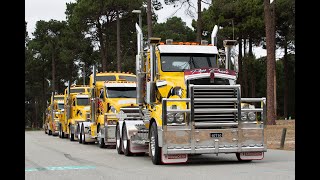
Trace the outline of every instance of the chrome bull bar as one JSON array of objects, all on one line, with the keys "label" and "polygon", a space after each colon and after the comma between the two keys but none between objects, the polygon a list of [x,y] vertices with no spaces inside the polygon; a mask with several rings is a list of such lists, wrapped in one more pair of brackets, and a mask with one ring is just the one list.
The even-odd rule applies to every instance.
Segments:
[{"label": "chrome bull bar", "polygon": [[[191,83],[189,90],[189,98],[173,99],[162,98],[162,127],[158,127],[159,146],[162,147],[163,154],[187,154],[210,153],[228,153],[239,152],[262,151],[266,151],[266,147],[264,138],[264,129],[266,122],[266,98],[241,98],[240,93],[240,85],[192,85]],[[226,98],[212,97],[203,99],[199,98],[195,98],[193,93],[194,88],[211,89],[235,89],[236,97]],[[199,114],[209,112],[214,113],[235,113],[236,115],[233,121],[222,122],[216,121],[212,123],[196,122],[194,116],[195,112]],[[203,109],[199,108],[195,109],[194,104],[195,100],[197,102],[233,102],[236,104],[235,108],[211,108]],[[171,124],[167,122],[167,113],[186,113],[185,119],[185,123],[179,126]],[[257,112],[261,113],[261,121],[241,121],[241,112]],[[167,107],[167,102],[185,102],[188,104],[187,109],[171,109]],[[249,108],[241,108],[241,102],[261,102],[261,107],[248,109]],[[213,139],[209,137],[202,138],[214,132],[218,132],[226,135],[230,135],[229,139],[225,138],[217,139]],[[215,129],[217,128],[224,128],[222,129]]]}]

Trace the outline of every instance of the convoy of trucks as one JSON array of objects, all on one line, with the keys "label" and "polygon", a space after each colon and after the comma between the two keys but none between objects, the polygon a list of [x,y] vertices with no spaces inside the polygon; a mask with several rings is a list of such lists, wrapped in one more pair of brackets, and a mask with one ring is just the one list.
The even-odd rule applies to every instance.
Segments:
[{"label": "convoy of trucks", "polygon": [[[76,140],[80,143],[84,144],[97,142],[99,147],[114,146],[118,154],[129,156],[135,154],[148,154],[155,165],[164,164],[187,163],[189,156],[204,154],[235,154],[239,161],[262,160],[267,149],[266,142],[264,135],[264,130],[266,122],[266,98],[241,98],[241,86],[236,83],[237,77],[237,58],[232,57],[231,50],[236,44],[236,40],[224,40],[224,53],[220,53],[216,45],[216,35],[219,27],[214,27],[211,37],[211,44],[204,40],[200,43],[192,42],[174,42],[171,38],[162,43],[160,38],[153,37],[149,38],[147,43],[143,42],[142,28],[136,23],[137,39],[136,74],[121,72],[96,72],[94,65],[88,86],[68,86],[64,91],[63,100],[56,100],[60,96],[52,95],[51,103],[46,112],[47,114],[44,127],[46,134],[58,133],[60,138],[67,137],[72,141]],[[146,49],[143,44],[148,44]]]}]

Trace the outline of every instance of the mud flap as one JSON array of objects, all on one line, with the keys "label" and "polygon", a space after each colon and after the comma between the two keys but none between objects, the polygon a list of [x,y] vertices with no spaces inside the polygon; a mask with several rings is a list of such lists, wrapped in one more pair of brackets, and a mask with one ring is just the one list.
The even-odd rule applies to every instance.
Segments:
[{"label": "mud flap", "polygon": [[186,163],[188,159],[188,154],[163,154],[162,149],[161,151],[161,160],[163,164],[171,164],[182,163]]},{"label": "mud flap", "polygon": [[260,160],[264,158],[264,152],[241,152],[239,156],[240,159],[243,160]]},{"label": "mud flap", "polygon": [[134,154],[137,153],[147,153],[149,149],[149,146],[148,145],[144,145],[131,143],[131,140],[130,143],[130,152]]}]

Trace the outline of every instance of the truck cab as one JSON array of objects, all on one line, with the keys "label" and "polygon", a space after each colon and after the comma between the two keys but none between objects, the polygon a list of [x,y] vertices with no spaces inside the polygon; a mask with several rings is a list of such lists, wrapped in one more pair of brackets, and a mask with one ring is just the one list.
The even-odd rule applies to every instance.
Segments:
[{"label": "truck cab", "polygon": [[53,118],[50,118],[50,122],[49,125],[51,130],[52,135],[56,136],[59,135],[59,124],[61,120],[64,117],[60,116],[63,114],[64,108],[64,95],[60,95],[56,94],[55,96],[54,94],[52,106],[53,108],[53,113],[52,111]]},{"label": "truck cab", "polygon": [[78,140],[77,139],[79,133],[79,129],[77,129],[77,125],[82,122],[88,120],[90,112],[89,86],[79,85],[72,85],[74,86],[69,86],[65,89],[64,100],[64,106],[65,104],[64,113],[64,120],[62,120],[60,124],[61,133],[61,137],[68,135],[70,141]]},{"label": "truck cab", "polygon": [[80,126],[81,132],[82,138],[81,136],[82,143],[93,142],[98,142],[99,147],[111,146],[115,146],[115,128],[118,121],[118,117],[116,115],[120,112],[120,108],[125,107],[131,107],[136,106],[136,77],[133,73],[117,72],[99,72],[90,76],[91,98],[93,100],[91,106],[91,122],[85,122]]}]

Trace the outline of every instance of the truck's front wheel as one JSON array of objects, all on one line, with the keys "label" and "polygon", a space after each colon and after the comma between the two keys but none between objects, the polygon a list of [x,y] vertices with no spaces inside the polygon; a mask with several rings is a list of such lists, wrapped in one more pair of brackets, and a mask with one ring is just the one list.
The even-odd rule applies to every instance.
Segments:
[{"label": "truck's front wheel", "polygon": [[62,138],[62,128],[60,123],[58,127],[59,128],[58,137],[61,138]]},{"label": "truck's front wheel", "polygon": [[82,141],[82,133],[81,135],[82,132],[80,130],[79,123],[77,127],[78,137],[78,141],[81,145]]},{"label": "truck's front wheel", "polygon": [[150,152],[153,164],[157,165],[161,164],[161,149],[158,145],[158,139],[157,126],[155,122],[153,122],[150,131],[150,141],[149,146],[150,150],[149,150]]},{"label": "truck's front wheel", "polygon": [[116,149],[118,153],[119,154],[123,154],[122,147],[122,142],[121,144],[122,140],[120,136],[120,129],[119,125],[117,125],[116,130]]},{"label": "truck's front wheel", "polygon": [[124,123],[122,134],[122,144],[124,155],[129,156],[133,154],[130,152],[130,140],[128,140],[126,126]]},{"label": "truck's front wheel", "polygon": [[71,133],[71,126],[69,124],[69,137],[70,141],[74,141],[74,134]]},{"label": "truck's front wheel", "polygon": [[100,148],[104,148],[105,147],[104,138],[102,138],[101,128],[99,125],[98,131],[99,129],[98,136],[98,143]]},{"label": "truck's front wheel", "polygon": [[85,140],[85,134],[84,130],[84,126],[83,123],[81,129],[81,133],[82,137],[81,135],[82,139],[82,143],[84,144],[88,144],[87,143]]}]

